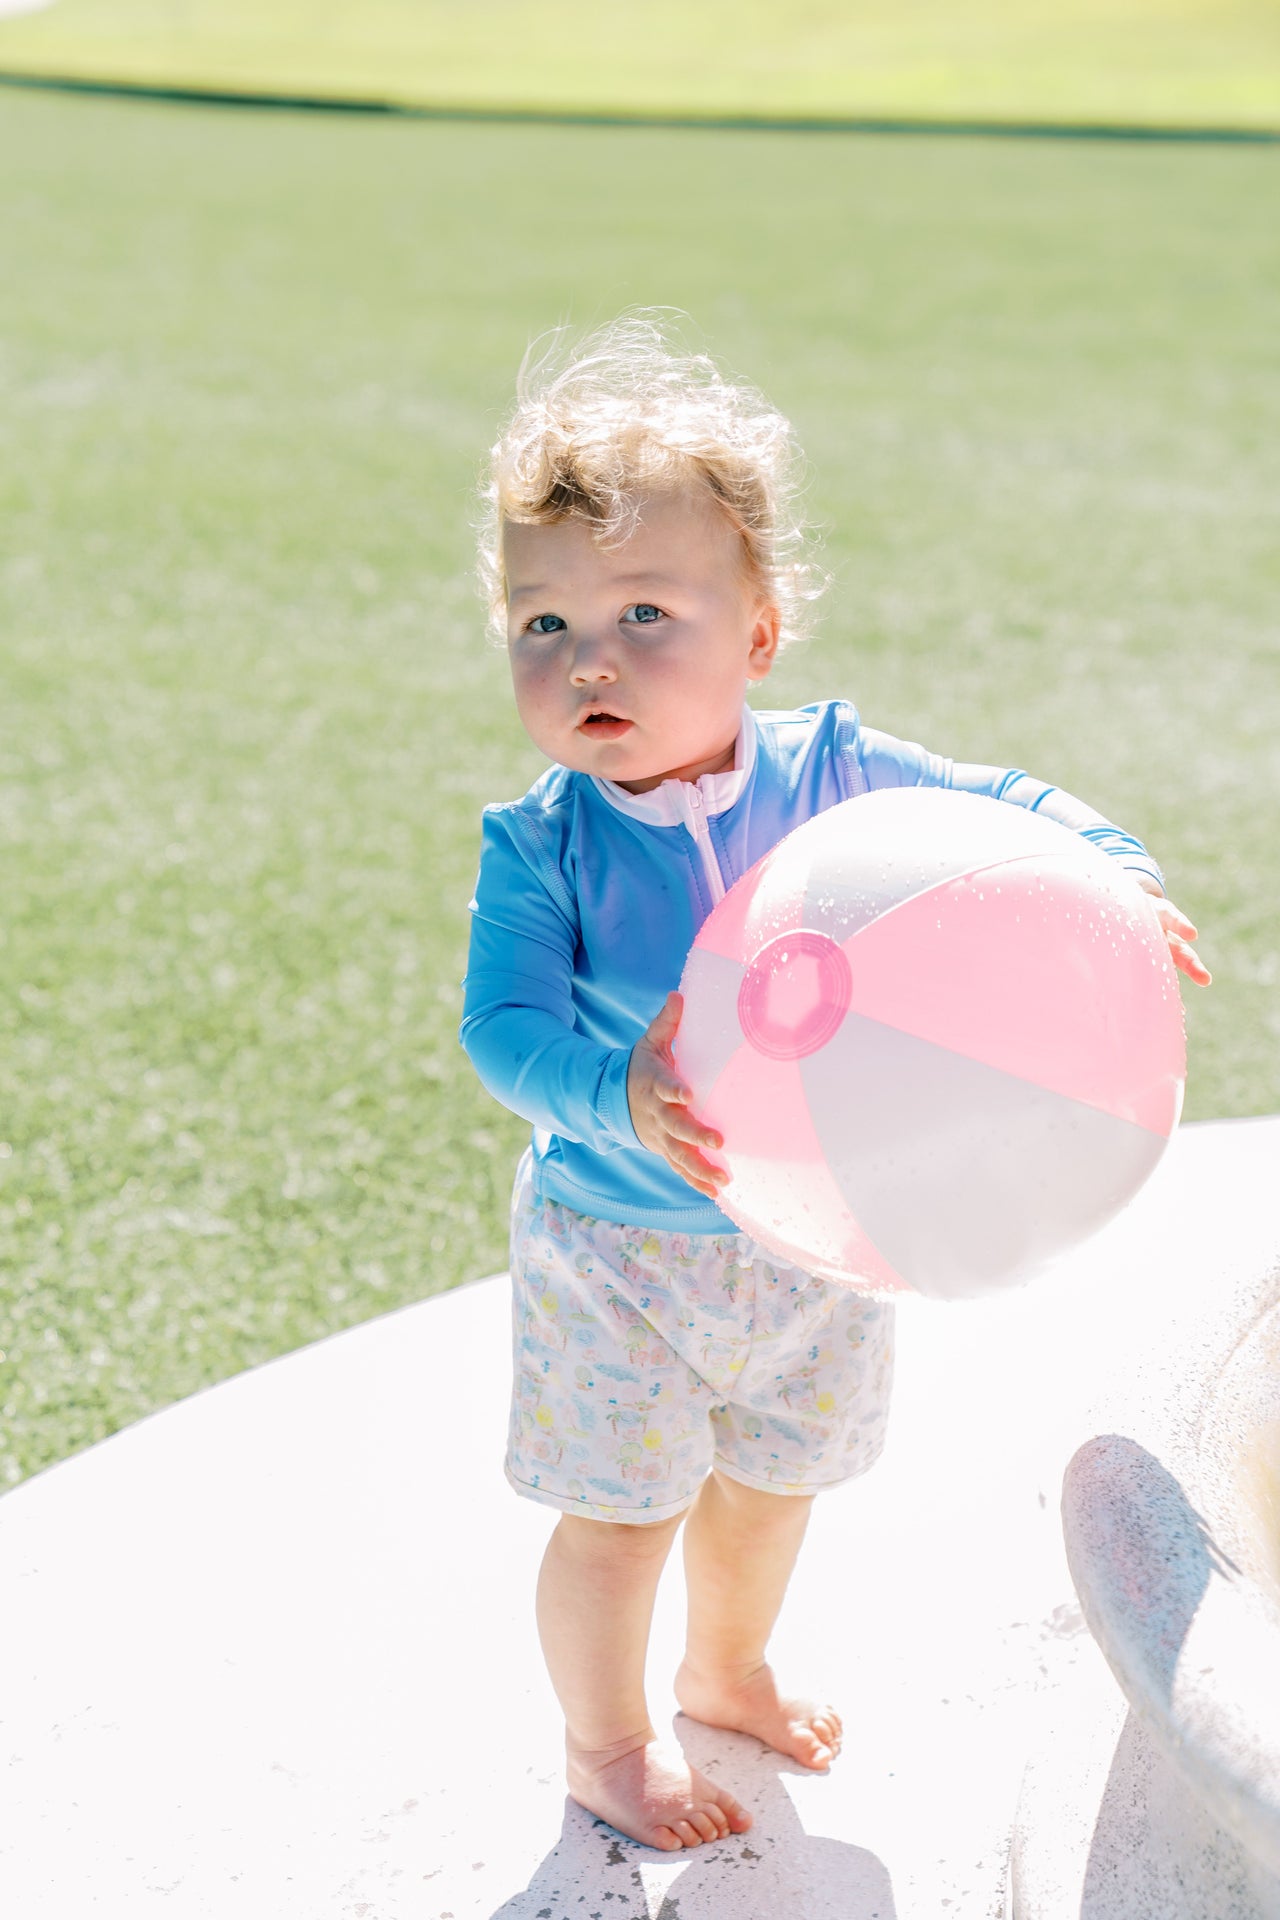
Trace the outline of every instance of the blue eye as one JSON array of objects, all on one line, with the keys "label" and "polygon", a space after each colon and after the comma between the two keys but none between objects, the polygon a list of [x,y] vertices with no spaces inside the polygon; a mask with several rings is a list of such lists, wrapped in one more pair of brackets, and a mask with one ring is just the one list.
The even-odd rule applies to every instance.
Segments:
[{"label": "blue eye", "polygon": [[664,616],[661,610],[656,606],[649,603],[638,603],[627,610],[627,615],[634,623],[645,624],[652,624],[662,620]]},{"label": "blue eye", "polygon": [[542,635],[554,634],[565,629],[565,622],[560,616],[553,614],[545,614],[534,617],[528,624],[527,631]]}]

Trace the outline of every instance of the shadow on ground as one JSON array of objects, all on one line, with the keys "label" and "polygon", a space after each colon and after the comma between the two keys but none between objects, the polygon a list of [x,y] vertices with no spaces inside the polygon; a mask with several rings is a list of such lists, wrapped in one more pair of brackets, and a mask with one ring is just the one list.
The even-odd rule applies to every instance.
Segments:
[{"label": "shadow on ground", "polygon": [[751,1920],[762,1914],[803,1914],[806,1920],[897,1920],[889,1873],[875,1853],[840,1841],[806,1834],[784,1784],[784,1775],[802,1775],[805,1771],[754,1740],[703,1726],[678,1715],[674,1729],[690,1761],[713,1778],[728,1763],[737,1795],[755,1816],[748,1833],[684,1853],[665,1853],[633,1843],[568,1799],[560,1836],[527,1885],[496,1909],[491,1920],[653,1920]]}]

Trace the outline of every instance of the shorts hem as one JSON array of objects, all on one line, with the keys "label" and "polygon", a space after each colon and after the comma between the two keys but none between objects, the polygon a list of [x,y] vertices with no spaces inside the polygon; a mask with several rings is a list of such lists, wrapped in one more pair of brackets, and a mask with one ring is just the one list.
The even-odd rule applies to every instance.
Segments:
[{"label": "shorts hem", "polygon": [[656,1524],[686,1512],[696,1499],[696,1490],[686,1498],[659,1506],[640,1506],[634,1507],[612,1506],[608,1502],[574,1498],[518,1479],[508,1464],[504,1464],[504,1474],[508,1483],[518,1496],[572,1515],[598,1520],[603,1523]]},{"label": "shorts hem", "polygon": [[833,1479],[801,1483],[784,1483],[755,1476],[735,1466],[731,1466],[717,1455],[713,1466],[726,1477],[755,1490],[785,1496],[808,1497],[846,1485],[859,1478],[873,1467],[879,1457],[878,1452],[875,1457],[852,1471]]}]

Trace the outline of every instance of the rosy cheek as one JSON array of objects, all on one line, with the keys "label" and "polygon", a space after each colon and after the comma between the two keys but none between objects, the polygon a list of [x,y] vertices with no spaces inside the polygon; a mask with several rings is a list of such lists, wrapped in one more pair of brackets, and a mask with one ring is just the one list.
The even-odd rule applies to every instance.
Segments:
[{"label": "rosy cheek", "polygon": [[557,691],[556,677],[551,672],[545,670],[529,674],[527,684],[530,698],[542,707],[551,705]]}]

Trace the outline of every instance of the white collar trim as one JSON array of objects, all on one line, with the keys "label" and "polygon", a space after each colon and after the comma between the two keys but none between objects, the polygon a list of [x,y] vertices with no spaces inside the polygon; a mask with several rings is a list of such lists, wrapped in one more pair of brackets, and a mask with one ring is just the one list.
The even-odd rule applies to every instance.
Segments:
[{"label": "white collar trim", "polygon": [[733,767],[722,772],[704,775],[694,784],[670,778],[648,792],[633,794],[616,783],[590,775],[594,785],[610,805],[623,813],[652,825],[673,826],[686,824],[688,811],[683,790],[696,783],[703,799],[703,810],[708,816],[723,813],[736,803],[753,772],[757,749],[756,725],[751,708],[744,705],[742,722],[736,740]]}]

